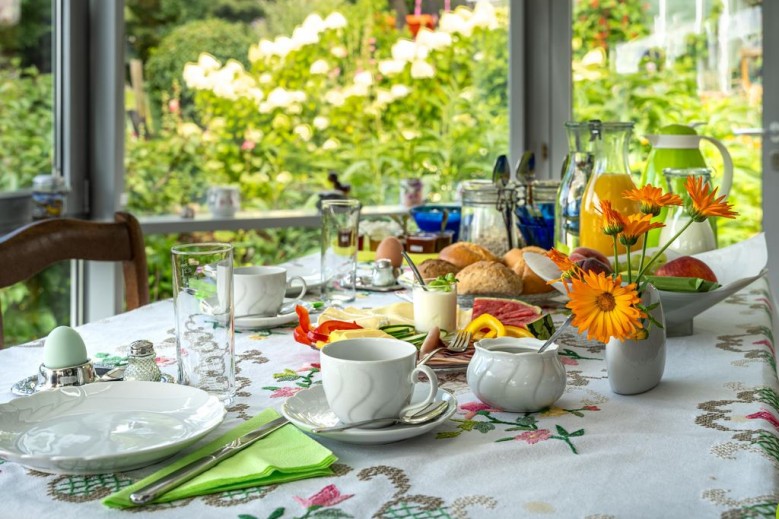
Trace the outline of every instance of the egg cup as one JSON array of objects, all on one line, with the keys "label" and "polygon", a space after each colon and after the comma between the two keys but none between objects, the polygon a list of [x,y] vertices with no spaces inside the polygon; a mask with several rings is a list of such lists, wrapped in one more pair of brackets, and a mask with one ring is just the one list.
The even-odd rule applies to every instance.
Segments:
[{"label": "egg cup", "polygon": [[48,390],[68,386],[79,386],[95,382],[98,378],[91,360],[87,360],[84,364],[62,368],[49,368],[42,364],[40,366],[38,376],[38,381],[35,387],[35,391]]}]

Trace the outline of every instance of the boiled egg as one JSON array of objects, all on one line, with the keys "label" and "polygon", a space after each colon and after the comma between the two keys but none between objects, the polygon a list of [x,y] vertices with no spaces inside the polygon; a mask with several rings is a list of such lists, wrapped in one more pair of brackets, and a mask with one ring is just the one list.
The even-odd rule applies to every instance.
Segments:
[{"label": "boiled egg", "polygon": [[401,266],[403,259],[402,254],[403,246],[399,239],[389,235],[380,242],[376,250],[376,259],[387,259],[391,262],[393,267],[397,268]]},{"label": "boiled egg", "polygon": [[52,369],[58,369],[76,366],[86,363],[88,359],[86,347],[82,337],[74,329],[67,326],[60,326],[51,331],[44,343],[43,352],[43,363],[45,367]]}]

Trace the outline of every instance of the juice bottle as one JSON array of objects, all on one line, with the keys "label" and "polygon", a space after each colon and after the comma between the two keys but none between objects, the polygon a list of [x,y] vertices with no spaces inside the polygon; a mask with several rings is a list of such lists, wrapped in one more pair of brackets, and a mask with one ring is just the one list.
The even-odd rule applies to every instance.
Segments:
[{"label": "juice bottle", "polygon": [[[629,138],[634,123],[602,123],[598,121],[590,121],[595,141],[593,147],[594,163],[593,170],[582,198],[580,221],[580,245],[597,250],[608,256],[614,255],[614,238],[603,233],[600,205],[602,200],[610,201],[613,208],[626,216],[639,212],[640,203],[625,199],[622,195],[624,191],[634,189],[635,185],[631,177],[627,159]],[[618,254],[625,253],[625,247],[618,243]],[[640,241],[632,250],[640,249],[643,243]]]}]

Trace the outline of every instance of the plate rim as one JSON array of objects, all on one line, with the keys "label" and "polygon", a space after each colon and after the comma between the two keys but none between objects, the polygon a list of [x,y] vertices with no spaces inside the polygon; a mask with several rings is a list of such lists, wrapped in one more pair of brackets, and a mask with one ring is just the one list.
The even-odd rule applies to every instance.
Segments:
[{"label": "plate rim", "polygon": [[[202,404],[195,409],[200,409],[207,405],[217,405],[217,416],[211,418],[202,429],[182,439],[143,447],[135,450],[131,453],[107,453],[75,456],[71,455],[52,455],[28,453],[24,453],[18,450],[9,450],[0,444],[0,455],[11,461],[37,470],[46,471],[51,469],[54,464],[73,460],[84,462],[95,462],[106,461],[118,458],[128,458],[143,455],[151,455],[158,451],[165,450],[180,446],[180,450],[193,443],[218,427],[224,421],[227,411],[223,403],[219,401],[217,397],[195,387],[171,384],[164,384],[162,391],[192,391],[196,394],[202,394],[206,397]],[[153,384],[157,391],[160,390],[159,382],[133,381],[119,381],[115,382],[103,382],[78,386],[69,386],[40,392],[27,396],[15,398],[7,402],[0,404],[0,419],[6,408],[11,407],[17,402],[28,402],[36,400],[50,398],[55,393],[60,393],[76,388],[89,390],[103,388],[110,390],[114,387],[124,388],[128,385],[142,384],[149,387]],[[78,398],[83,401],[89,398],[91,394],[82,394]],[[149,465],[161,460],[161,457],[145,464]],[[118,472],[134,469],[121,468],[114,471]],[[89,469],[85,471],[75,471],[71,473],[88,473]],[[46,420],[39,420],[33,423],[41,423]],[[31,462],[41,462],[34,466]],[[126,466],[133,466],[131,462]]]}]

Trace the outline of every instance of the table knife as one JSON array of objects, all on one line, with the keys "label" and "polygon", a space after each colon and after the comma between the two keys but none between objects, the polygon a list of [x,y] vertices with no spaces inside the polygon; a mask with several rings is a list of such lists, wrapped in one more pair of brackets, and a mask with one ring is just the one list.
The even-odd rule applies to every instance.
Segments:
[{"label": "table knife", "polygon": [[130,500],[133,504],[140,505],[148,504],[167,492],[208,470],[222,461],[230,457],[289,423],[285,417],[279,417],[237,438],[218,450],[202,457],[180,468],[166,476],[130,494]]}]

